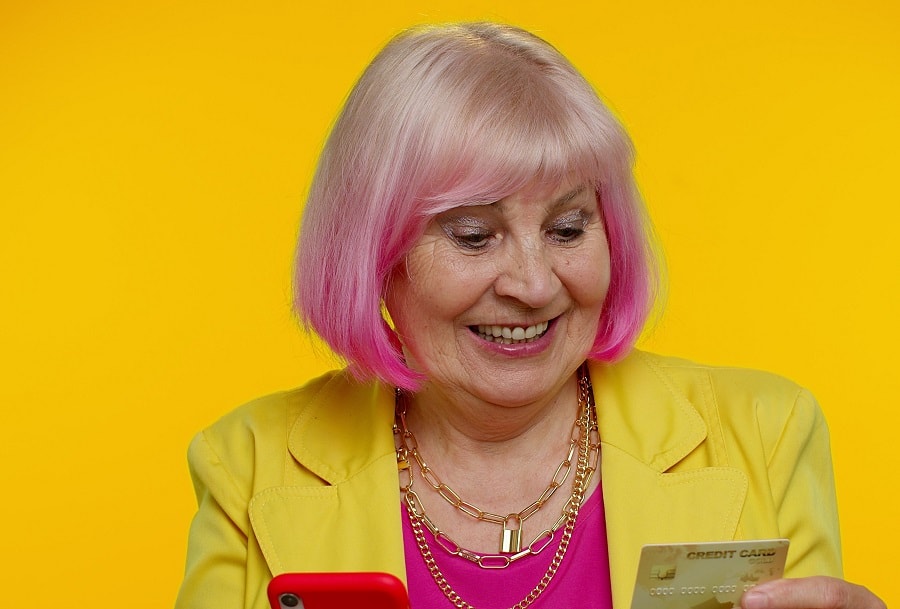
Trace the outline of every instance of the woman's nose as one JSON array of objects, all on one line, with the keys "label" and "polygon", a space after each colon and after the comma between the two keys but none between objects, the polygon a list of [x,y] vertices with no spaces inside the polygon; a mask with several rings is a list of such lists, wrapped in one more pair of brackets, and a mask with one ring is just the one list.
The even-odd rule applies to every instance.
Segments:
[{"label": "woman's nose", "polygon": [[542,244],[530,240],[522,243],[507,243],[495,281],[494,290],[497,295],[515,299],[531,308],[537,309],[550,304],[558,292],[561,283],[555,272],[549,253]]}]

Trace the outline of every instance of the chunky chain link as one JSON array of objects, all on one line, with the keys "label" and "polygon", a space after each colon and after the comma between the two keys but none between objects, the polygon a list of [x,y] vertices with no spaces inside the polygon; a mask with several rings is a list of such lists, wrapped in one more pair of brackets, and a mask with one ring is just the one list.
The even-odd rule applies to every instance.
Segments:
[{"label": "chunky chain link", "polygon": [[[407,512],[417,545],[428,570],[438,587],[449,601],[459,609],[475,609],[453,589],[441,571],[425,537],[423,526],[430,531],[438,545],[451,555],[459,556],[471,561],[486,569],[502,569],[525,556],[538,554],[551,544],[557,531],[562,528],[559,546],[547,570],[534,588],[510,609],[524,609],[533,603],[550,584],[563,561],[575,527],[576,521],[592,476],[599,466],[599,451],[600,447],[592,389],[586,363],[579,370],[579,402],[581,412],[573,428],[573,437],[578,430],[575,446],[578,450],[572,494],[563,509],[560,517],[551,529],[545,529],[523,550],[514,554],[479,554],[463,548],[437,527],[426,514],[420,498],[413,489],[413,479],[409,459],[411,454],[419,467],[424,470],[415,439],[405,426],[405,406],[397,393],[397,414],[393,432],[398,436],[397,460],[400,473],[400,488],[403,493]],[[463,501],[453,505],[476,519],[492,521],[478,516],[489,514]],[[425,478],[431,486],[440,493],[442,487],[449,490],[435,475],[432,479]],[[553,481],[556,481],[565,460],[554,475]],[[567,458],[570,462],[574,452],[571,447]],[[447,495],[458,499],[458,495],[450,491]],[[471,512],[460,508],[464,504]]]}]

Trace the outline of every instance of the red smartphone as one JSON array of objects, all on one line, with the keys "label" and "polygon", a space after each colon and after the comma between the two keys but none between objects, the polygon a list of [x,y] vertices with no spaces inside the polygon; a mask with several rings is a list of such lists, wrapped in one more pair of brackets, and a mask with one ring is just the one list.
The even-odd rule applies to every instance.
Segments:
[{"label": "red smartphone", "polygon": [[332,573],[284,573],[273,578],[268,587],[268,597],[272,609],[408,609],[408,597],[404,584],[394,575],[378,572],[334,572]]}]

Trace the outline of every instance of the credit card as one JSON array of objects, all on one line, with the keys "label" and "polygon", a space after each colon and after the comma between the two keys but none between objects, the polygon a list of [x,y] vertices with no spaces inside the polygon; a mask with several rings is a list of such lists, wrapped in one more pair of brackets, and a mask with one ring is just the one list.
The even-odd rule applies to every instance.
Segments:
[{"label": "credit card", "polygon": [[738,606],[742,594],[757,584],[782,577],[789,544],[787,539],[724,542],[644,545],[642,549],[631,609],[730,609]]}]

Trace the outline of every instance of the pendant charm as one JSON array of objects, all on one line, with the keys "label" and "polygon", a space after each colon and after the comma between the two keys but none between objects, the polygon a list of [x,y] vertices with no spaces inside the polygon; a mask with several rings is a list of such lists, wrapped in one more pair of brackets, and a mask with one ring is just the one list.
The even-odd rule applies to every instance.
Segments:
[{"label": "pendant charm", "polygon": [[500,550],[501,553],[518,553],[521,549],[521,536],[522,532],[521,528],[522,522],[518,514],[510,514],[504,521],[502,527]]}]

